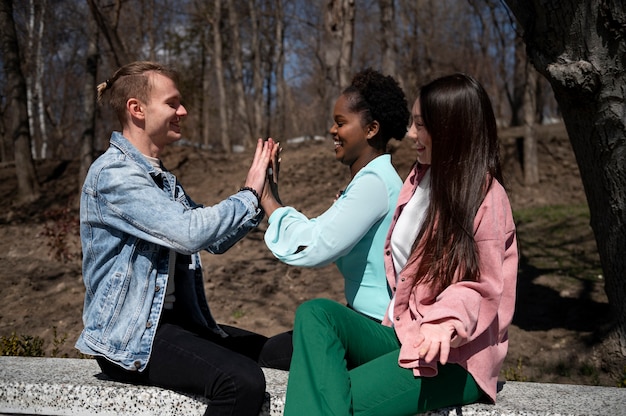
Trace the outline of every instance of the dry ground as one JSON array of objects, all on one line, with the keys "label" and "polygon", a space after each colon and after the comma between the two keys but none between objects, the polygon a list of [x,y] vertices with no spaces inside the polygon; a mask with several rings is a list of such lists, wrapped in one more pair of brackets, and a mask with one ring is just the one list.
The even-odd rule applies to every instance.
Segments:
[{"label": "dry ground", "polygon": [[[510,334],[510,350],[501,374],[502,378],[532,381],[607,385],[614,386],[625,378],[626,360],[610,353],[610,343],[605,336],[610,319],[595,243],[588,221],[584,196],[576,164],[567,138],[562,135],[542,138],[539,146],[541,181],[536,187],[523,187],[514,140],[503,146],[503,160],[508,188],[517,222],[521,253],[517,308]],[[18,206],[12,203],[17,190],[13,166],[0,167],[0,250],[1,270],[0,335],[6,338],[12,334],[36,336],[45,340],[44,348],[47,355],[77,357],[73,345],[81,329],[81,314],[84,291],[81,279],[79,239],[77,233],[77,163],[73,161],[48,161],[37,164],[43,192],[37,204]],[[333,265],[318,269],[307,269],[287,266],[276,261],[263,243],[264,223],[225,255],[213,256],[203,253],[206,288],[212,310],[219,321],[244,327],[268,335],[291,328],[295,308],[304,300],[323,296],[342,301],[343,280]],[[322,213],[349,179],[347,168],[334,160],[331,143],[327,141],[295,145],[283,144],[281,191],[282,200],[311,216]],[[166,166],[177,175],[196,202],[212,204],[235,192],[245,179],[252,151],[231,155],[181,147],[172,147],[164,157]],[[399,144],[393,155],[394,163],[403,179],[415,157],[411,144],[407,141]]]}]

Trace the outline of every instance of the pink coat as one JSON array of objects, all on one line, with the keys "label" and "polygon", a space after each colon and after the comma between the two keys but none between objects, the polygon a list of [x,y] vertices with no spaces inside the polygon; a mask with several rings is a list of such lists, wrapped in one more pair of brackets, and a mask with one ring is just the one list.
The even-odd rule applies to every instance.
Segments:
[{"label": "pink coat", "polygon": [[457,336],[463,342],[456,348],[451,348],[449,362],[461,365],[472,375],[479,386],[495,404],[498,375],[508,349],[508,329],[514,313],[518,264],[518,251],[514,224],[510,204],[505,191],[499,182],[494,181],[478,211],[474,223],[474,233],[479,253],[480,278],[477,282],[457,281],[435,297],[424,284],[412,289],[415,271],[415,266],[404,267],[396,280],[390,245],[391,233],[402,210],[413,194],[424,173],[422,169],[414,168],[402,187],[391,227],[387,237],[384,254],[387,280],[395,295],[394,322],[390,321],[387,312],[383,324],[394,327],[401,344],[399,363],[401,367],[413,370],[415,376],[431,377],[437,374],[436,362],[427,363],[420,358],[416,347],[420,339],[420,324],[449,319],[454,323]]}]

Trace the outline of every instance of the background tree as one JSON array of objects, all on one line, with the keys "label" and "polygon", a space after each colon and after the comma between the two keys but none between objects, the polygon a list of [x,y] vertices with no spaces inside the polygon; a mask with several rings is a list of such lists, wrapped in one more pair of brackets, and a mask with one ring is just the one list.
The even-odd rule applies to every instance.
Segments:
[{"label": "background tree", "polygon": [[45,15],[47,7],[47,2],[43,0],[35,4],[34,0],[29,0],[28,3],[27,38],[28,38],[26,50],[25,65],[30,68],[26,70],[27,102],[27,106],[29,117],[29,129],[31,133],[39,130],[39,146],[33,141],[32,145],[33,158],[46,158],[48,150],[48,137],[45,116],[43,90],[43,73],[44,65],[42,51],[42,44],[45,22]]},{"label": "background tree", "polygon": [[550,82],[561,111],[579,167],[591,215],[591,226],[595,235],[605,279],[605,289],[617,324],[615,333],[622,355],[626,356],[626,257],[623,252],[626,245],[626,134],[626,67],[626,5],[623,1],[599,0],[572,1],[540,0],[528,1],[506,0],[521,27],[528,54],[535,68]]},{"label": "background tree", "polygon": [[[284,49],[285,39],[285,29],[283,0],[276,0],[273,17],[275,38],[275,42],[273,46],[272,62],[274,70],[272,71],[275,75],[276,91],[275,105],[276,111],[276,126],[279,131],[287,132],[287,121],[288,113],[287,108],[288,90],[284,75],[285,69],[285,53]],[[271,135],[271,130],[267,132],[266,137]]]},{"label": "background tree", "polygon": [[339,92],[349,84],[352,67],[352,62],[354,35],[355,0],[327,0],[324,16],[324,34],[323,65],[325,77],[325,84],[327,88],[324,92],[324,100],[325,108],[331,110],[335,99]]},{"label": "background tree", "polygon": [[78,156],[80,161],[79,174],[79,193],[82,188],[83,181],[87,174],[89,168],[94,159],[95,136],[96,126],[96,102],[97,98],[96,89],[98,82],[97,78],[98,72],[97,70],[99,61],[98,46],[98,37],[99,31],[95,21],[92,19],[88,19],[87,27],[88,39],[87,53],[85,65],[86,67],[86,75],[83,88],[83,105],[85,118],[84,123],[84,128],[81,139],[80,152]]},{"label": "background tree", "polygon": [[236,108],[234,114],[238,117],[233,120],[234,124],[240,126],[242,136],[236,142],[244,147],[253,143],[255,139],[251,129],[251,119],[249,116],[248,106],[244,90],[244,76],[243,51],[240,33],[240,23],[235,0],[227,0],[228,18],[228,23],[230,38],[230,43],[232,47],[230,51],[231,59],[233,66],[231,70],[232,78],[231,84],[234,91],[233,95]]},{"label": "background tree", "polygon": [[[511,127],[521,127],[512,131],[510,137],[500,137],[504,140],[516,140],[519,149],[518,156],[521,161],[525,184],[534,186],[539,180],[537,145],[537,124],[540,120],[540,116],[537,112],[537,76],[536,71],[529,63],[524,48],[523,40],[514,30],[508,10],[502,8],[499,0],[469,0],[475,14],[481,39],[480,46],[481,55],[488,61],[490,53],[495,49],[504,59],[497,60],[492,69],[493,73],[491,77],[498,80],[499,88],[503,92],[500,107],[509,110]],[[500,124],[505,124],[503,113]],[[496,92],[491,90],[492,95]]]},{"label": "background tree", "polygon": [[[250,47],[252,54],[251,62],[252,72],[252,91],[250,95],[252,102],[252,114],[253,132],[261,132],[265,136],[269,136],[270,132],[268,127],[264,127],[263,121],[265,120],[263,109],[263,87],[264,73],[262,63],[262,52],[260,26],[260,17],[254,0],[248,0],[248,7],[250,14],[250,26],[251,30]],[[279,6],[278,8],[282,12],[282,7]],[[280,17],[284,20],[284,15]],[[281,41],[279,38],[277,41]]]},{"label": "background tree", "polygon": [[397,51],[395,28],[395,9],[394,0],[379,0],[380,16],[381,46],[381,55],[382,57],[381,70],[384,74],[396,77],[396,69]]},{"label": "background tree", "polygon": [[29,202],[35,200],[39,194],[39,186],[31,152],[31,139],[28,120],[26,83],[20,65],[20,54],[13,16],[13,5],[11,0],[1,0],[0,5],[0,41],[4,64],[4,70],[7,80],[7,108],[4,115],[7,122],[7,130],[13,138],[16,176],[18,180],[18,200],[22,202]]},{"label": "background tree", "polygon": [[106,12],[98,0],[87,0],[89,6],[92,14],[100,29],[109,44],[115,60],[116,66],[120,67],[132,60],[127,48],[118,32],[119,21],[122,8],[122,1],[116,0],[113,4],[105,6],[110,10]]},{"label": "background tree", "polygon": [[231,139],[228,133],[228,109],[226,103],[226,93],[222,47],[223,47],[222,32],[221,26],[222,22],[222,4],[221,0],[214,0],[213,5],[213,11],[210,22],[213,29],[213,53],[214,73],[216,80],[218,95],[218,101],[217,105],[219,116],[219,135],[221,144],[224,151],[228,152],[232,151]]},{"label": "background tree", "polygon": [[8,160],[7,153],[8,153],[7,148],[7,137],[5,124],[5,120],[6,106],[7,102],[6,97],[4,93],[5,87],[4,82],[1,82],[0,85],[0,164]]}]

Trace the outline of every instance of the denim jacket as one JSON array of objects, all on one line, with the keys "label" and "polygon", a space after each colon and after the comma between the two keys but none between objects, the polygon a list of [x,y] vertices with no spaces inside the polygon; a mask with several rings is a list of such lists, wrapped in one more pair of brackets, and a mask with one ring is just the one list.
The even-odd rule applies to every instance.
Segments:
[{"label": "denim jacket", "polygon": [[85,354],[102,356],[128,370],[144,370],[148,362],[153,341],[163,307],[168,278],[170,248],[175,250],[182,261],[176,261],[176,303],[191,322],[201,325],[225,336],[211,315],[204,290],[199,251],[204,250],[217,254],[224,252],[260,223],[264,215],[255,196],[250,191],[242,191],[211,207],[204,207],[193,202],[185,193],[181,185],[171,173],[157,171],[137,149],[118,132],[113,132],[108,150],[91,165],[82,189],[80,208],[80,229],[83,257],[83,278],[86,289],[83,314],[84,328],[75,346]]}]

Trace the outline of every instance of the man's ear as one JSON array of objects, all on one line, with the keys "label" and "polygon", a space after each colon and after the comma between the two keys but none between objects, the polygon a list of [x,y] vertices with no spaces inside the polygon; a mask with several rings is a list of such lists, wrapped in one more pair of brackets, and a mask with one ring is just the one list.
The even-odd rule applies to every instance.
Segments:
[{"label": "man's ear", "polygon": [[145,116],[143,108],[143,104],[137,99],[135,98],[131,98],[127,101],[126,106],[127,110],[129,113],[131,117],[138,119],[143,119]]}]

